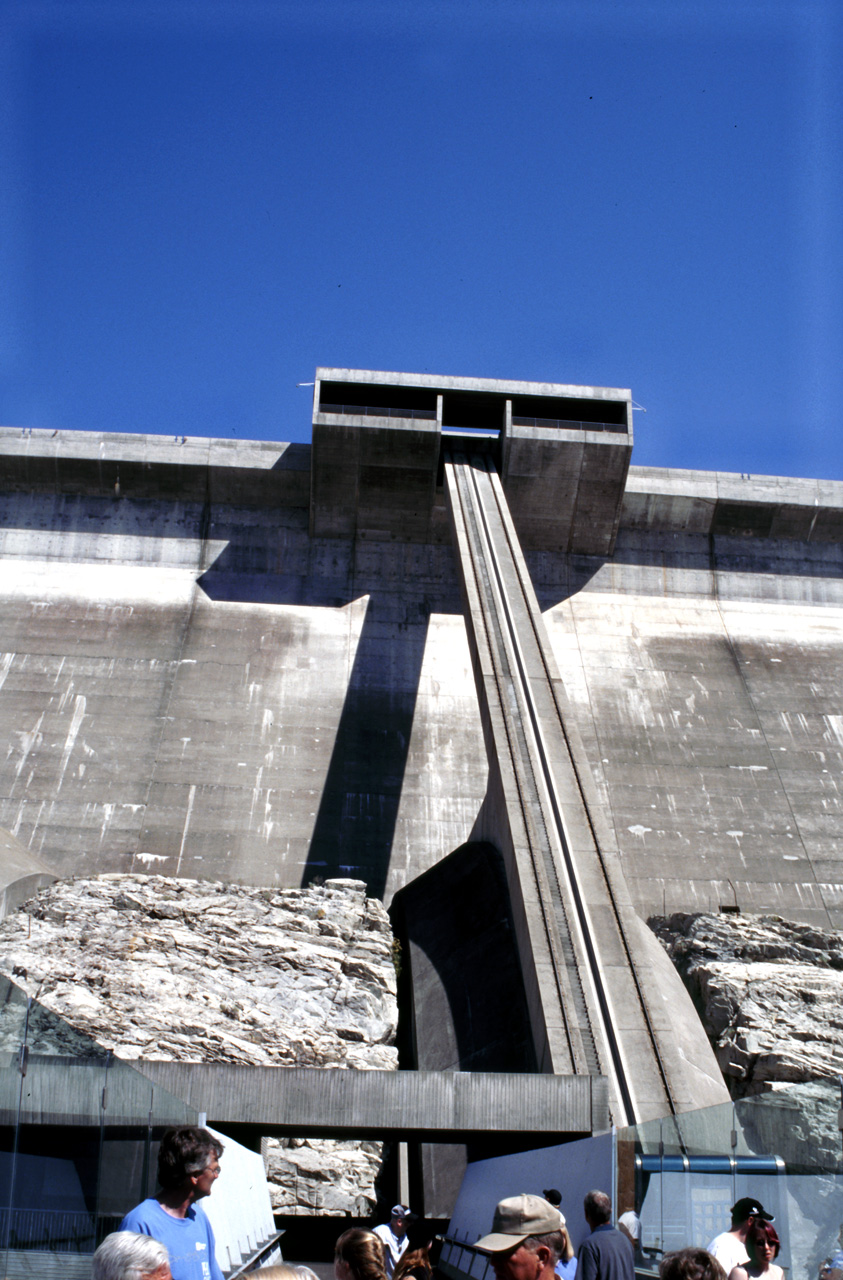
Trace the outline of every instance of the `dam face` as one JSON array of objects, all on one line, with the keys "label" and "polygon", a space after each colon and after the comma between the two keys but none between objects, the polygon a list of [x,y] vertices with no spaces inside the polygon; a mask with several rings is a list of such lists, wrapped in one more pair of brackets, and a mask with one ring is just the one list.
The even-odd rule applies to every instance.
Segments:
[{"label": "dam face", "polygon": [[[311,533],[311,450],[308,446],[34,432],[1,432],[2,566],[0,581],[0,824],[65,875],[141,869],[262,884],[299,884],[318,875],[357,875],[385,899],[469,838],[486,791],[488,768],[443,492],[429,469],[430,509],[423,541],[403,541],[400,504],[395,529]],[[629,468],[611,555],[522,546],[574,718],[638,914],[740,907],[838,927],[843,923],[843,847],[840,836],[840,773],[843,750],[843,484]]]},{"label": "dam face", "polygon": [[[285,887],[335,876],[361,878],[401,919],[415,1005],[411,1064],[423,1068],[543,1071],[608,1077],[611,1115],[619,1122],[687,1109],[724,1096],[699,1026],[643,921],[652,914],[743,909],[839,928],[843,917],[840,769],[843,750],[843,484],[632,467],[631,395],[622,390],[318,369],[311,446],[152,437],[2,431],[0,630],[0,827],[61,876],[132,870]],[[503,1046],[493,1004],[465,1021],[466,990],[496,966],[519,1002],[516,1038]],[[434,907],[445,895],[468,901],[473,883],[488,910],[455,939],[462,926],[448,901],[449,936]]]}]

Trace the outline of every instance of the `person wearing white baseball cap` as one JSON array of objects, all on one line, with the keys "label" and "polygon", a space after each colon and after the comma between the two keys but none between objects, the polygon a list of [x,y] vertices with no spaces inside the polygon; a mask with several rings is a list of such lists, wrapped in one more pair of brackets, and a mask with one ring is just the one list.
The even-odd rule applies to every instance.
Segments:
[{"label": "person wearing white baseball cap", "polygon": [[523,1194],[500,1201],[495,1210],[491,1233],[476,1242],[475,1248],[489,1254],[496,1280],[554,1280],[554,1269],[564,1250],[564,1241],[560,1211],[543,1198],[532,1194]]}]

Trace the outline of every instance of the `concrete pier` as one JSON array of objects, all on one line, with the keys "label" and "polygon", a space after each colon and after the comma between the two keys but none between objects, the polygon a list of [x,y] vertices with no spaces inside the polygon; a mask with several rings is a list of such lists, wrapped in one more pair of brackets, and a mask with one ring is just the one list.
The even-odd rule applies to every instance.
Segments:
[{"label": "concrete pier", "polygon": [[[631,1123],[727,1099],[714,1057],[685,993],[670,983],[670,965],[639,943],[641,923],[635,915],[608,827],[599,819],[599,807],[581,744],[572,749],[573,727],[566,729],[567,700],[496,469],[487,454],[466,455],[454,449],[445,454],[445,485],[459,558],[467,624],[490,768],[489,790],[474,833],[503,851],[539,1069],[559,1073],[607,1074],[614,1122]],[[677,1022],[684,1023],[681,1056],[675,1050]]]}]

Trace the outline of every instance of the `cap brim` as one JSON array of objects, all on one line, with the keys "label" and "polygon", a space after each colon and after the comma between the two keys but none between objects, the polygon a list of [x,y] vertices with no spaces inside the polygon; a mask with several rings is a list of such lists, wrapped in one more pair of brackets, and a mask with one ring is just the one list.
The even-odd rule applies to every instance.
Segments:
[{"label": "cap brim", "polygon": [[481,1251],[493,1253],[506,1251],[514,1249],[525,1240],[529,1238],[529,1233],[514,1235],[499,1233],[493,1233],[478,1240],[473,1247]]}]

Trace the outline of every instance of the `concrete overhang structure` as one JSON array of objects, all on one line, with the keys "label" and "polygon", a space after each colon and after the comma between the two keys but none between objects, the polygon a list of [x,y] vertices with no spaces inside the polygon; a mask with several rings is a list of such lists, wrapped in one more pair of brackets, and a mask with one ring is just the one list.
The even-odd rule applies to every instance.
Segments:
[{"label": "concrete overhang structure", "polygon": [[314,387],[310,527],[313,536],[428,542],[442,530],[445,518],[441,493],[441,453],[443,440],[467,448],[488,447],[498,468],[512,515],[524,548],[599,555],[612,554],[633,443],[631,393],[626,390],[503,380],[318,368]]}]

